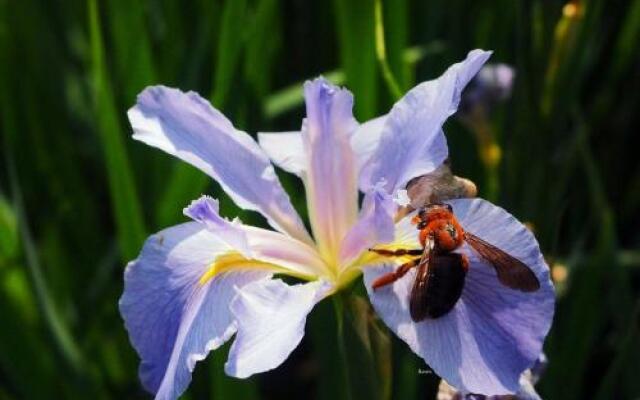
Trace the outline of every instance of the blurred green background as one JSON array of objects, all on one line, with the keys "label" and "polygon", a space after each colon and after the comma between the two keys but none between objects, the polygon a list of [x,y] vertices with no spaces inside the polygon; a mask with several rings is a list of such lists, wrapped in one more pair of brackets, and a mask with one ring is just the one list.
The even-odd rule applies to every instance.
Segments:
[{"label": "blurred green background", "polygon": [[[145,86],[158,83],[199,91],[244,131],[298,130],[303,114],[300,82],[321,74],[355,92],[355,114],[360,121],[385,113],[394,102],[394,92],[386,83],[376,50],[374,0],[308,2],[300,0],[177,1],[0,0],[0,399],[81,398],[147,398],[137,380],[138,359],[127,338],[117,307],[125,262],[136,256],[146,235],[183,220],[182,208],[203,192],[221,198],[223,213],[257,224],[264,222],[253,214],[239,211],[211,180],[188,165],[132,140],[125,113]],[[640,233],[640,164],[637,150],[640,116],[640,1],[420,1],[398,0],[382,4],[387,63],[402,92],[424,80],[434,78],[477,47],[495,50],[491,62],[511,63],[517,72],[512,98],[496,106],[483,123],[452,117],[445,126],[455,173],[476,181],[481,194],[532,225],[553,271],[558,298],[555,321],[544,348],[551,363],[537,388],[548,399],[627,399],[640,397]],[[226,350],[218,351],[197,367],[187,398],[228,398],[434,398],[438,381],[435,375],[417,373],[426,366],[401,342],[373,326],[368,350],[360,359],[347,361],[337,353],[336,318],[331,302],[323,302],[310,318],[304,343],[280,369],[243,381],[227,378],[222,371]],[[300,187],[296,177],[281,175],[285,185],[291,192]],[[304,213],[304,198],[293,197],[296,207]]]}]

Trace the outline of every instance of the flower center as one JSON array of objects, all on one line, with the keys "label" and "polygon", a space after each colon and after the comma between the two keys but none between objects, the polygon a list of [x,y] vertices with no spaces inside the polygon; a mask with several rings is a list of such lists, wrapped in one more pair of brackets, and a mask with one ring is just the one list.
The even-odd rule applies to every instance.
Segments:
[{"label": "flower center", "polygon": [[[368,250],[363,252],[356,259],[346,266],[337,266],[338,275],[335,279],[336,285],[339,289],[347,286],[362,273],[363,268],[378,266],[382,264],[387,264],[400,265],[411,260],[414,256],[408,255],[389,258]],[[409,243],[401,241],[394,242],[375,246],[375,249],[393,251],[416,247],[416,243]]]}]

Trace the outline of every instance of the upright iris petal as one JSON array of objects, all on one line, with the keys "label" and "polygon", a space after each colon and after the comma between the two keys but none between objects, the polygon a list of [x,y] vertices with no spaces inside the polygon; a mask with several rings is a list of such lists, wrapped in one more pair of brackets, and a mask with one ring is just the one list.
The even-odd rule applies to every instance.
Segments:
[{"label": "upright iris petal", "polygon": [[360,173],[360,188],[367,188],[383,179],[387,182],[387,189],[390,193],[403,188],[411,178],[432,172],[447,158],[448,152],[445,139],[441,128],[446,119],[456,111],[462,91],[492,53],[476,50],[470,52],[466,60],[452,66],[438,79],[422,83],[411,90],[399,101],[395,104],[382,125],[381,136],[375,151]]},{"label": "upright iris petal", "polygon": [[307,116],[302,129],[302,137],[308,164],[305,177],[309,215],[315,238],[321,252],[331,263],[336,261],[341,241],[357,217],[358,205],[357,175],[355,155],[350,145],[350,137],[358,125],[352,115],[353,97],[347,90],[337,88],[323,79],[318,79],[312,82],[306,83],[304,88]]}]

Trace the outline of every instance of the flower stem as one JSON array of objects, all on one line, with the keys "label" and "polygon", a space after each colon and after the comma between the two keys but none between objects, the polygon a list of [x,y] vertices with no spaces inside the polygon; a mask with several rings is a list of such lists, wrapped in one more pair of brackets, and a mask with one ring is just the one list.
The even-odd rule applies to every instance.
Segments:
[{"label": "flower stem", "polygon": [[392,368],[390,339],[385,329],[376,324],[371,307],[366,299],[352,292],[343,291],[333,296],[337,326],[337,339],[339,358],[342,369],[343,379],[345,390],[342,394],[346,399],[355,400],[363,399],[372,400],[385,400],[391,398],[391,382]]},{"label": "flower stem", "polygon": [[395,100],[399,100],[402,96],[402,92],[399,85],[392,72],[388,63],[386,52],[382,7],[381,0],[375,0],[375,31],[376,51],[376,55],[382,71],[382,73],[388,88]]},{"label": "flower stem", "polygon": [[339,355],[342,366],[342,376],[344,383],[346,398],[348,399],[352,399],[351,392],[352,394],[348,368],[349,366],[349,362],[346,349],[344,335],[344,302],[341,294],[336,294],[333,298],[333,302],[337,326],[337,338]]}]

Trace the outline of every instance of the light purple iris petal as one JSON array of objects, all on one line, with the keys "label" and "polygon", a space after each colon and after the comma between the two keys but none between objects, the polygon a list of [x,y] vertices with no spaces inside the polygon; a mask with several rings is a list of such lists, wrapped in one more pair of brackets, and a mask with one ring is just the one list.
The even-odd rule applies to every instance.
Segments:
[{"label": "light purple iris petal", "polygon": [[[362,123],[351,137],[351,145],[357,156],[358,162],[358,171],[360,171],[375,152],[380,141],[387,118],[387,114]],[[366,187],[361,187],[361,190],[365,191]]]},{"label": "light purple iris petal", "polygon": [[258,138],[259,144],[272,161],[276,165],[286,171],[302,177],[306,170],[307,166],[307,158],[303,144],[301,133],[297,131],[295,132],[265,133],[258,133]]},{"label": "light purple iris petal", "polygon": [[241,253],[244,257],[249,258],[253,257],[246,234],[242,229],[240,224],[236,222],[231,222],[219,215],[219,204],[217,200],[207,196],[201,196],[198,200],[194,200],[183,212],[187,216],[198,222],[203,223],[209,230],[235,250]]},{"label": "light purple iris petal", "polygon": [[440,78],[420,84],[407,93],[401,100],[396,103],[388,115],[376,150],[360,172],[359,183],[360,187],[368,187],[384,178],[387,182],[388,192],[403,188],[411,178],[431,172],[445,160],[448,154],[446,140],[442,132],[442,125],[457,109],[462,91],[469,81],[479,70],[491,53],[479,50],[469,52],[466,60],[450,67]]},{"label": "light purple iris petal", "polygon": [[221,275],[202,284],[198,281],[219,253],[227,251],[229,247],[199,223],[191,222],[166,229],[150,237],[145,244],[139,258],[128,265],[125,274],[125,289],[119,303],[120,311],[131,341],[141,358],[140,377],[145,388],[156,395],[156,399],[176,399],[188,386],[195,363],[205,357],[209,351],[219,347],[234,334],[236,326],[228,305],[236,295],[236,289],[252,282],[270,278],[271,273],[259,271],[234,272]]},{"label": "light purple iris petal", "polygon": [[134,131],[134,138],[147,144],[161,149],[192,164],[218,181],[224,189],[240,207],[261,212],[275,228],[301,240],[311,243],[309,235],[281,185],[268,158],[253,139],[247,133],[237,130],[225,116],[194,92],[183,93],[179,90],[161,86],[147,87],[138,97],[136,105],[127,112]]},{"label": "light purple iris petal", "polygon": [[303,143],[308,159],[308,166],[305,181],[310,218],[316,240],[322,253],[337,256],[340,242],[348,230],[357,218],[358,194],[356,175],[357,161],[350,144],[350,137],[357,127],[357,123],[352,115],[353,97],[350,92],[332,85],[324,79],[320,78],[305,84],[304,89],[307,116],[302,128]]},{"label": "light purple iris petal", "polygon": [[230,250],[237,251],[247,259],[252,259],[273,264],[279,272],[285,270],[298,276],[303,276],[309,278],[314,278],[326,273],[326,268],[315,248],[284,234],[271,230],[241,224],[238,220],[231,222],[218,215],[218,201],[208,196],[203,196],[184,209],[185,214],[203,225],[220,240],[227,244]]},{"label": "light purple iris petal", "polygon": [[313,279],[328,274],[327,267],[319,255],[315,248],[283,234],[270,230],[250,226],[246,225],[242,225],[242,229],[246,232],[250,247],[255,259],[269,263],[287,270],[288,273],[309,279]]},{"label": "light purple iris petal", "polygon": [[[462,296],[452,311],[441,318],[414,323],[409,316],[408,300],[415,275],[415,269],[392,285],[373,292],[370,284],[382,274],[393,270],[391,266],[365,268],[365,283],[374,307],[387,325],[433,368],[435,372],[456,387],[469,392],[489,395],[513,393],[519,389],[519,377],[524,370],[532,365],[541,352],[543,341],[550,328],[554,309],[554,292],[548,270],[536,241],[530,231],[504,210],[481,199],[463,199],[450,202],[463,227],[521,260],[531,268],[539,279],[541,286],[537,292],[527,293],[507,288],[498,282],[495,271],[466,245],[460,250],[469,256],[471,263]],[[396,236],[405,236],[417,233],[406,218],[398,224],[401,231]]]},{"label": "light purple iris petal", "polygon": [[330,285],[323,281],[318,281],[290,286],[280,280],[276,279],[249,284],[242,290],[231,304],[231,309],[238,323],[238,332],[231,348],[225,370],[228,375],[244,379],[254,374],[270,370],[280,365],[299,344],[303,336],[307,316],[312,309],[330,290]]},{"label": "light purple iris petal", "polygon": [[394,218],[397,208],[396,204],[390,195],[385,192],[381,184],[371,188],[364,198],[362,208],[359,219],[346,235],[342,243],[340,254],[340,264],[346,266],[352,260],[368,248],[372,247],[376,244],[391,242],[394,238]]},{"label": "light purple iris petal", "polygon": [[[272,161],[275,164],[284,170],[303,178],[308,166],[308,158],[305,152],[301,133],[297,131],[293,132],[282,132],[258,133],[258,140],[260,145]],[[350,143],[357,160],[357,169],[359,172],[367,160],[369,160],[376,149],[379,142],[384,124],[386,120],[386,115],[368,121],[358,126],[353,135],[351,135]],[[363,192],[367,189],[363,187]]]}]

